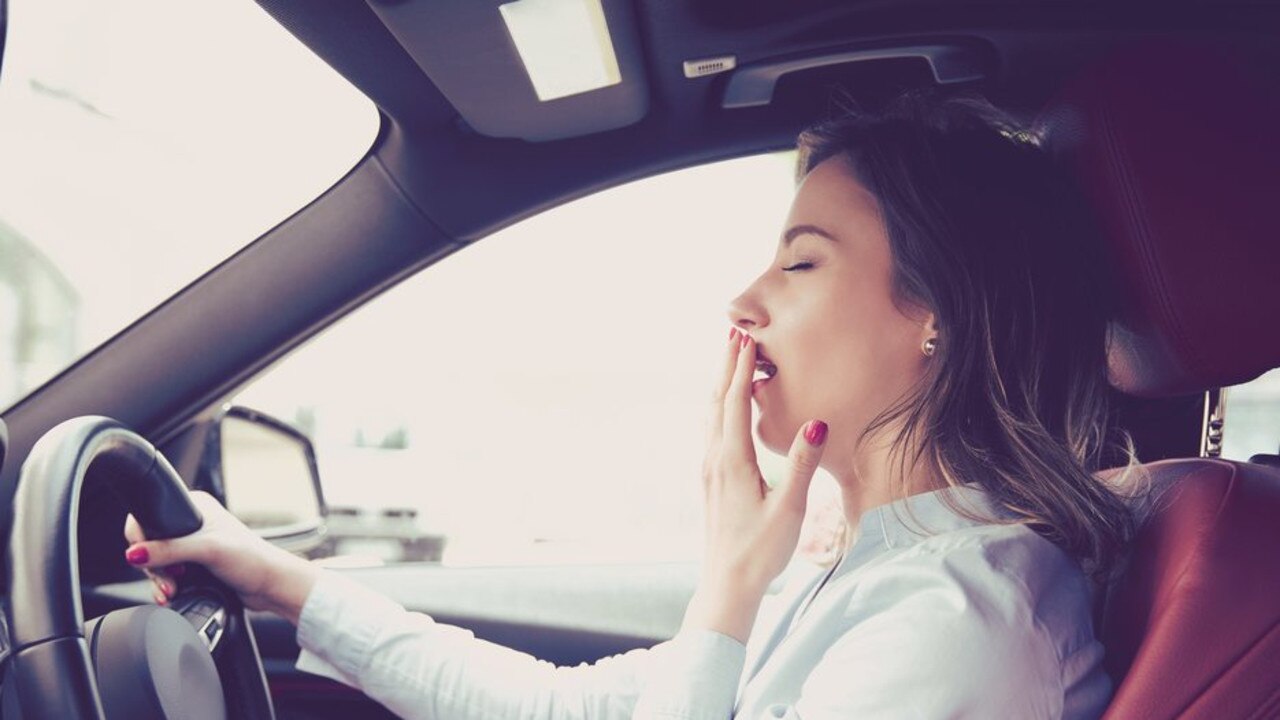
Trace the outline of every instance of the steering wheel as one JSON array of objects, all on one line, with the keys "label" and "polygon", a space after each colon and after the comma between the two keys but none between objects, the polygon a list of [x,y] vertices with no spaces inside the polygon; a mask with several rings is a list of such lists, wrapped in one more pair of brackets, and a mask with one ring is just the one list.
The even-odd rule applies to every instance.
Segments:
[{"label": "steering wheel", "polygon": [[78,569],[77,521],[82,484],[107,482],[151,539],[180,537],[197,531],[204,522],[176,471],[148,441],[109,417],[87,416],[68,420],[50,430],[36,444],[22,467],[15,495],[13,520],[6,550],[9,599],[5,610],[12,650],[10,670],[23,717],[44,720],[102,720],[106,718],[165,718],[274,720],[274,711],[253,632],[238,596],[203,567],[191,564],[184,574],[181,588],[168,607],[148,604],[114,611],[84,624]]}]

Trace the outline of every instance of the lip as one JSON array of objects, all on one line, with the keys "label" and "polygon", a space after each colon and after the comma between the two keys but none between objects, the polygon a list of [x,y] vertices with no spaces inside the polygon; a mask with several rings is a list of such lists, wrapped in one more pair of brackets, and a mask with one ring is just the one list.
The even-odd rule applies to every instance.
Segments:
[{"label": "lip", "polygon": [[754,396],[760,392],[763,387],[773,379],[772,377],[755,380],[751,382],[752,394]]},{"label": "lip", "polygon": [[776,366],[776,364],[765,354],[761,348],[761,347],[757,342],[755,349],[755,355],[757,360],[762,360],[770,363]]}]

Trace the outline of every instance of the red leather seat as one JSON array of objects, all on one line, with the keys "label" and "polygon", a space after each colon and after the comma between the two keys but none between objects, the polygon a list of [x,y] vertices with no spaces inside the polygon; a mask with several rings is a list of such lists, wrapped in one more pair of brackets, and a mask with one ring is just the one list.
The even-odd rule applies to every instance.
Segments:
[{"label": "red leather seat", "polygon": [[[1245,382],[1280,364],[1280,284],[1280,215],[1280,87],[1268,87],[1243,55],[1220,48],[1160,40],[1122,50],[1073,80],[1041,114],[1037,124],[1046,144],[1080,179],[1112,252],[1120,292],[1121,316],[1113,323],[1110,368],[1113,386],[1129,394],[1150,397],[1188,393]],[[1100,635],[1107,649],[1107,667],[1117,686],[1107,718],[1280,718],[1280,469],[1242,462],[1195,458],[1160,461],[1143,466],[1163,493],[1134,541],[1129,567],[1109,591],[1101,611]]]},{"label": "red leather seat", "polygon": [[1170,488],[1136,539],[1131,565],[1110,592],[1101,629],[1109,675],[1120,681],[1106,718],[1280,718],[1280,469],[1250,464],[1206,459],[1165,460],[1145,466]]}]

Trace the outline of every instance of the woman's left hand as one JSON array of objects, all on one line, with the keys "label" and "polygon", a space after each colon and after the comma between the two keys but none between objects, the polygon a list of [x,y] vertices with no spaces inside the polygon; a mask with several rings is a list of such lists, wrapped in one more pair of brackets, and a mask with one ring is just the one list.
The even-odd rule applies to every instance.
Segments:
[{"label": "woman's left hand", "polygon": [[736,599],[739,605],[759,602],[770,583],[783,571],[795,552],[805,514],[809,485],[820,461],[827,427],[820,421],[805,422],[797,432],[790,449],[788,478],[770,490],[758,466],[752,435],[752,381],[756,363],[754,339],[731,332],[723,374],[714,394],[708,430],[708,450],[702,467],[706,505],[706,551],[699,591],[703,605],[727,605]]}]

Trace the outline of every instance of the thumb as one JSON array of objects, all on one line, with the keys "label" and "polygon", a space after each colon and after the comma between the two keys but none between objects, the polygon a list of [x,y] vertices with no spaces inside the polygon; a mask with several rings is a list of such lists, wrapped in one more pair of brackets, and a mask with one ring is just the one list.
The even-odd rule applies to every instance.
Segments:
[{"label": "thumb", "polygon": [[796,512],[803,513],[807,504],[808,491],[813,477],[819,465],[827,434],[827,424],[820,420],[813,420],[802,425],[793,441],[788,454],[789,471],[779,501]]}]

